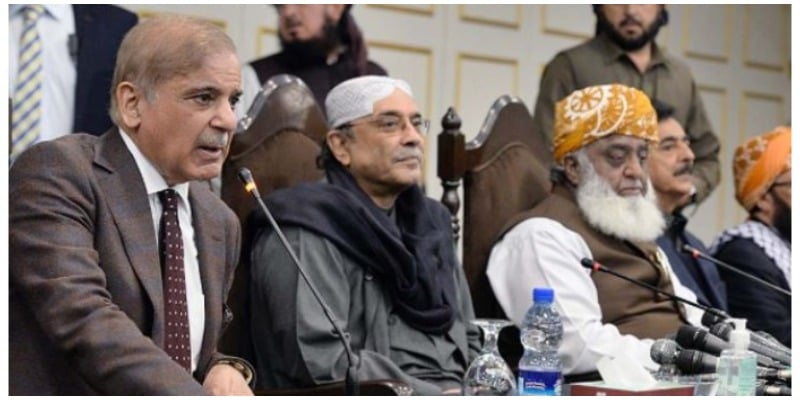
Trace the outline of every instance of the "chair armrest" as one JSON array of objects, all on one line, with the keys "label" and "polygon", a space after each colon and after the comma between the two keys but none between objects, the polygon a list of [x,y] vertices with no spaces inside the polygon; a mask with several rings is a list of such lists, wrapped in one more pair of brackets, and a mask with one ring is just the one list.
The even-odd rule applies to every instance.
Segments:
[{"label": "chair armrest", "polygon": [[[277,389],[255,389],[254,394],[260,396],[340,396],[345,394],[345,385],[343,381],[334,383],[305,388]],[[407,396],[413,394],[413,389],[407,384],[403,382],[395,380],[372,380],[359,382],[360,395],[365,396]]]}]

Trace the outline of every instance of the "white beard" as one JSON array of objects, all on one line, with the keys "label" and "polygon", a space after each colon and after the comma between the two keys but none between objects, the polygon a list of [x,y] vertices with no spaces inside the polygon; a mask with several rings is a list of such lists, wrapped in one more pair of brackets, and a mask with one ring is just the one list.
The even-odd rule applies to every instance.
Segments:
[{"label": "white beard", "polygon": [[647,179],[645,196],[626,197],[618,195],[608,183],[596,173],[592,165],[588,162],[588,167],[581,169],[581,182],[576,191],[577,202],[587,221],[593,227],[606,234],[625,240],[644,242],[653,242],[663,233],[666,224],[663,216],[656,204],[654,190],[651,183]]}]

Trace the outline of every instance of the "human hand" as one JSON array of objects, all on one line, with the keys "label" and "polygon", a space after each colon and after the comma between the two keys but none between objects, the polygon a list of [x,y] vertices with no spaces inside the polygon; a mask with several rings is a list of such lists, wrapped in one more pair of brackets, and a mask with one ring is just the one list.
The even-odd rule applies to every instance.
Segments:
[{"label": "human hand", "polygon": [[204,388],[213,395],[232,395],[236,396],[247,395],[253,396],[253,392],[247,384],[242,374],[230,365],[224,364],[217,364],[211,368],[206,377],[203,384]]}]

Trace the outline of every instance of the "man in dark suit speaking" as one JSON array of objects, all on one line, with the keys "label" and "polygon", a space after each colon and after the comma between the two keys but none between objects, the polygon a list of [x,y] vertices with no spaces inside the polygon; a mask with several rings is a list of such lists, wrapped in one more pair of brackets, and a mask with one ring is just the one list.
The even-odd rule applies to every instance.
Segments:
[{"label": "man in dark suit speaking", "polygon": [[224,304],[239,254],[240,230],[235,215],[200,182],[219,174],[236,124],[233,107],[241,93],[240,66],[232,40],[212,24],[180,16],[153,17],[131,29],[120,46],[113,81],[111,116],[117,125],[100,137],[75,134],[35,145],[18,157],[9,174],[9,254],[10,258],[9,389],[11,395],[101,394],[105,395],[166,394],[252,394],[246,382],[252,379],[252,370],[245,361],[218,353],[216,343],[231,315]]}]

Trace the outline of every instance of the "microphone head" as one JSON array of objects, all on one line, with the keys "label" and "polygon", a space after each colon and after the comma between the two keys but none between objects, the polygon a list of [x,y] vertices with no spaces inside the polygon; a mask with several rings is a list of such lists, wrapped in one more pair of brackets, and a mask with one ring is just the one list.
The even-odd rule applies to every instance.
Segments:
[{"label": "microphone head", "polygon": [[697,349],[711,354],[718,355],[724,350],[731,347],[730,343],[700,328],[688,325],[684,325],[679,328],[676,338],[677,343],[683,347],[689,349]]},{"label": "microphone head", "polygon": [[682,325],[677,332],[675,341],[684,348],[689,349],[696,349],[699,342],[699,337],[702,330],[696,327],[689,325]]},{"label": "microphone head", "polygon": [[702,325],[706,327],[711,327],[721,322],[727,322],[729,316],[723,311],[710,308],[703,314],[701,321]]},{"label": "microphone head", "polygon": [[238,174],[239,179],[246,185],[253,181],[252,175],[251,171],[247,168],[243,167],[239,169]]},{"label": "microphone head", "polygon": [[668,339],[657,339],[651,347],[650,352],[651,359],[655,362],[661,365],[674,364],[680,347],[678,345],[675,341]]},{"label": "microphone head", "polygon": [[239,169],[238,174],[239,179],[241,180],[244,185],[246,191],[257,197],[258,194],[254,180],[251,172],[248,168],[244,167]]},{"label": "microphone head", "polygon": [[714,335],[719,337],[725,340],[729,340],[731,331],[732,331],[732,327],[728,323],[724,322],[720,322],[708,328],[710,332]]},{"label": "microphone head", "polygon": [[716,372],[717,362],[717,357],[698,350],[687,349],[689,350],[683,350],[678,353],[675,364],[682,373],[690,375]]},{"label": "microphone head", "polygon": [[602,269],[602,265],[601,265],[593,260],[588,258],[582,258],[581,261],[581,265],[587,268],[595,270],[598,270]]}]

